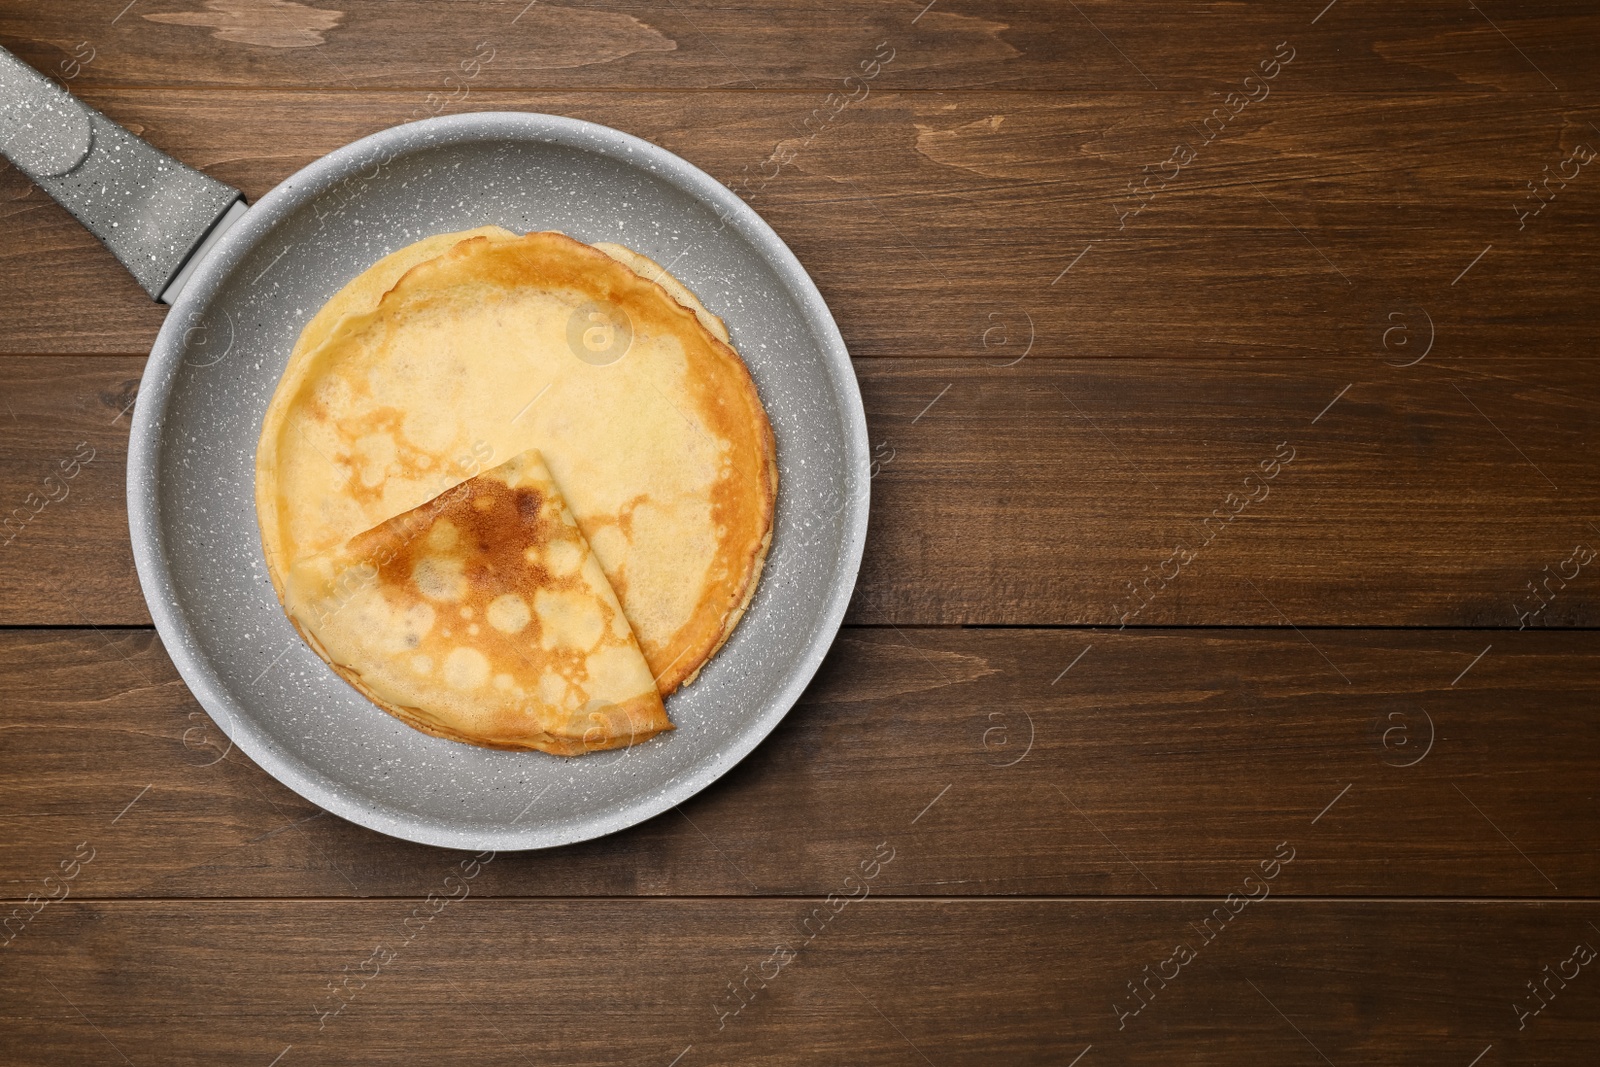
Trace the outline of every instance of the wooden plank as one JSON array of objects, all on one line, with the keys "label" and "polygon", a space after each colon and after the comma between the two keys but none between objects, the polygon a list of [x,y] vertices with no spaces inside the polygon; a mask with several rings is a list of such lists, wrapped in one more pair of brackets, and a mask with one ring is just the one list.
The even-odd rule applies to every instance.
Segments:
[{"label": "wooden plank", "polygon": [[[847,628],[808,694],[768,741],[725,779],[675,812],[603,840],[551,852],[501,857],[473,891],[485,895],[823,895],[887,834],[904,852],[878,888],[905,895],[1222,895],[1234,889],[1242,869],[1287,837],[1303,850],[1284,894],[1319,895],[1569,897],[1600,893],[1599,814],[1591,785],[1600,750],[1600,679],[1593,669],[1593,634],[1382,631],[1073,631]],[[21,900],[83,840],[100,854],[72,891],[78,897],[419,896],[452,853],[395,841],[318,812],[231,750],[189,696],[150,631],[0,631],[0,821],[8,847],[0,853],[0,896]]]},{"label": "wooden plank", "polygon": [[[1218,901],[908,901],[867,896],[822,923],[817,900],[495,901],[465,897],[432,916],[421,900],[62,903],[48,907],[6,952],[0,1054],[16,1066],[70,1062],[208,1064],[444,1062],[470,1048],[474,1064],[657,1064],[1071,1064],[1349,1064],[1469,1063],[1488,1052],[1495,1064],[1591,1063],[1595,1012],[1600,1009],[1591,904],[1487,902],[1307,902],[1266,898],[1223,922]],[[1241,856],[1236,878],[1264,893],[1299,876],[1299,857],[1262,882],[1262,856]],[[455,863],[437,860],[425,877],[439,893],[470,892]],[[886,830],[894,857],[879,873],[893,872],[914,849]],[[837,877],[859,869],[854,856]]]},{"label": "wooden plank", "polygon": [[[1210,90],[1252,72],[1261,52],[1286,39],[1315,58],[1305,77],[1319,91],[1428,89],[1581,90],[1594,88],[1591,58],[1597,30],[1592,8],[1578,1],[1474,7],[1437,0],[1380,8],[1356,4],[1246,5],[1215,0],[1175,7],[1155,1],[1086,0],[1067,9],[1046,0],[845,2],[816,4],[677,2],[666,5],[527,3],[522,0],[351,0],[255,5],[191,0],[139,4],[59,5],[10,0],[0,5],[0,42],[43,70],[89,85],[144,85],[408,88],[445,93],[484,88],[833,88],[883,41],[892,42],[897,56],[885,79],[897,88],[1162,89]],[[462,68],[461,61],[476,55],[493,58]]]},{"label": "wooden plank", "polygon": [[[1597,307],[1581,281],[1600,272],[1600,181],[1573,154],[1600,146],[1581,99],[1556,93],[1338,95],[1295,84],[1300,59],[1273,82],[1280,87],[1205,143],[1214,98],[1174,93],[876,93],[837,114],[816,137],[801,129],[816,102],[808,93],[495,93],[472,98],[470,107],[550,111],[603,122],[662,144],[739,190],[788,241],[817,280],[856,356],[1014,358],[1337,358],[1497,362],[1511,355],[1564,362],[1591,358]],[[408,118],[414,96],[402,93],[102,90],[85,98],[157,144],[257,198],[324,152]],[[162,314],[79,226],[10,170],[0,173],[0,221],[9,236],[0,283],[0,352],[146,352]],[[1167,182],[1180,141],[1198,154]],[[642,250],[670,262],[677,252],[666,244]]]},{"label": "wooden plank", "polygon": [[[1425,362],[1400,370],[1368,356],[1313,363],[1299,360],[1217,361],[1100,361],[858,360],[876,462],[872,524],[851,618],[868,624],[1151,625],[1432,625],[1505,628],[1600,625],[1600,568],[1586,558],[1600,547],[1600,484],[1587,442],[1600,430],[1595,363],[1507,359],[1496,365]],[[44,479],[83,442],[97,451],[59,504],[48,504],[0,553],[0,623],[19,625],[145,624],[148,618],[130,562],[122,491],[127,419],[116,417],[131,395],[140,363],[130,358],[17,357],[0,362],[7,411],[0,411],[0,497],[25,518],[53,489]]]},{"label": "wooden plank", "polygon": [[0,624],[32,615],[44,623],[82,626],[124,622],[148,623],[133,564],[126,517],[125,476],[128,432],[143,360],[103,359],[9,359],[0,375],[0,578]]},{"label": "wooden plank", "polygon": [[1492,369],[1457,363],[1396,369],[1373,359],[1223,363],[1029,361],[1010,367],[968,362],[883,360],[858,362],[880,472],[874,481],[873,524],[851,618],[864,622],[1143,625],[1329,625],[1592,626],[1600,621],[1600,582],[1579,564],[1600,546],[1600,486],[1586,443],[1598,427],[1593,366],[1509,359]]}]

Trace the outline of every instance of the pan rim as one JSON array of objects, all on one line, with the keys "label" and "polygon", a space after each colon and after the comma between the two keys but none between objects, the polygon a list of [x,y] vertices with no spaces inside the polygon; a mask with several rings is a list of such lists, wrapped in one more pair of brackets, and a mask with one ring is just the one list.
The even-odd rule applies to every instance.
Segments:
[{"label": "pan rim", "polygon": [[[867,429],[858,382],[839,328],[810,275],[771,226],[729,188],[676,154],[635,136],[587,120],[530,112],[486,111],[426,119],[381,130],[328,153],[290,176],[255,203],[198,267],[161,326],[142,375],[128,446],[127,499],[132,551],[141,589],[164,648],[190,691],[223,733],[262,769],[302,797],[341,818],[392,837],[440,847],[515,851],[555,847],[600,837],[643,822],[683,802],[729,772],[776,728],[809,684],[838,633],[855,586],[864,549],[870,498]],[[784,284],[826,362],[827,377],[844,426],[844,449],[854,476],[842,509],[841,549],[828,595],[806,642],[793,657],[787,680],[763,709],[712,758],[611,810],[568,825],[460,829],[440,824],[435,816],[406,813],[349,789],[281,746],[237,704],[224,677],[203,653],[172,577],[157,499],[162,456],[162,424],[183,358],[184,322],[211,303],[245,256],[293,212],[361,173],[391,147],[394,154],[491,139],[536,140],[595,153],[644,170],[711,208],[765,259]]]}]

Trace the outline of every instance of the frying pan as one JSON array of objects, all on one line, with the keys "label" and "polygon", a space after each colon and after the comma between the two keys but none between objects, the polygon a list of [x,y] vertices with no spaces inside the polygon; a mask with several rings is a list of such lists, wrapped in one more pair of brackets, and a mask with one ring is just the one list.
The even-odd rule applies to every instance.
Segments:
[{"label": "frying pan", "polygon": [[[816,287],[779,237],[734,193],[679,157],[630,135],[574,119],[529,113],[467,113],[394,127],[348,145],[302,169],[250,207],[236,190],[166,157],[0,49],[0,152],[97,235],[151,296],[172,306],[146,364],[132,424],[127,480],[130,529],[138,575],[157,630],[179,672],[226,738],[184,733],[184,759],[197,767],[224,758],[234,745],[304,798],[346,819],[405,839],[458,848],[527,849],[585,840],[640,822],[681,802],[729,770],[781,721],[814,673],[840,625],[860,564],[868,512],[868,447],[859,390],[842,339]],[[488,750],[426,736],[392,719],[342,682],[295,634],[270,588],[253,510],[254,450],[265,408],[302,326],[343,284],[387,253],[427,236],[486,224],[518,231],[560,230],[580,240],[620,242],[666,265],[726,321],[757,382],[778,440],[780,491],[772,546],[757,595],[730,641],[697,680],[667,701],[677,729],[639,746],[565,761],[539,753]]]}]

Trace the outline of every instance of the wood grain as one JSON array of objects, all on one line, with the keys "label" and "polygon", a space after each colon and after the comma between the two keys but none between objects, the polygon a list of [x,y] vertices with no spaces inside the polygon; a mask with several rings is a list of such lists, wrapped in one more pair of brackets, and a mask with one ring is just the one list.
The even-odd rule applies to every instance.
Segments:
[{"label": "wood grain", "polygon": [[[1288,837],[1302,850],[1285,895],[1562,897],[1600,893],[1599,817],[1590,770],[1600,758],[1600,679],[1593,670],[1593,634],[1382,631],[1056,631],[870,628],[847,630],[799,706],[759,750],[708,792],[640,827],[582,846],[499,859],[473,891],[485,895],[823,895],[886,834],[906,847],[878,889],[900,895],[1224,896],[1261,851]],[[209,724],[148,630],[0,632],[0,819],[9,847],[0,854],[0,896],[21,899],[84,839],[101,853],[73,890],[84,897],[401,896],[425,894],[432,870],[455,854],[385,838],[322,813],[261,772]]]},{"label": "wood grain", "polygon": [[[1070,1064],[1146,1064],[1467,1063],[1490,1048],[1496,1064],[1584,1063],[1591,1054],[1600,980],[1571,961],[1575,947],[1600,945],[1591,905],[1481,902],[1303,902],[1268,898],[1200,935],[1216,901],[908,901],[868,897],[843,909],[808,942],[803,925],[821,901],[460,901],[406,930],[421,900],[53,904],[12,944],[0,982],[7,1007],[0,1052],[16,1066],[81,1062],[192,1064],[385,1064],[470,1058],[474,1064],[752,1064]],[[1137,1005],[1129,985],[1154,973],[1181,942],[1197,953],[1170,983],[1149,979],[1150,1000],[1118,1030],[1118,1012]],[[1550,978],[1548,1005],[1519,1031],[1514,1003],[1538,1004],[1526,986],[1565,964],[1571,981]],[[327,987],[349,974],[353,999],[335,1016]],[[729,984],[747,979],[748,1002],[736,1016]],[[793,954],[781,971],[761,967],[781,945]],[[893,837],[891,872],[913,848]],[[436,861],[427,874],[439,884],[457,865]],[[1239,878],[1257,869],[1254,854],[1240,856]],[[1269,886],[1296,878],[1298,857]]]},{"label": "wood grain", "polygon": [[[1492,369],[1445,363],[1398,370],[1373,359],[1319,361],[1023,363],[1008,368],[970,361],[858,361],[880,473],[874,480],[874,520],[851,618],[864,622],[1143,625],[1453,625],[1493,627],[1595,625],[1600,585],[1572,559],[1600,546],[1600,491],[1590,445],[1596,425],[1595,380],[1585,367],[1508,359]],[[1268,482],[1275,454],[1295,458]]]},{"label": "wood grain", "polygon": [[[1214,90],[1249,73],[1262,51],[1287,38],[1314,58],[1305,80],[1319,91],[1503,90],[1592,90],[1596,83],[1591,61],[1596,38],[1591,9],[1580,1],[1471,5],[1435,0],[1377,7],[1353,3],[1244,4],[1213,0],[1174,7],[1159,0],[1086,0],[1066,8],[1046,0],[963,0],[773,4],[676,0],[668,4],[526,2],[522,0],[327,0],[259,5],[228,0],[155,0],[126,11],[121,3],[68,6],[9,0],[0,4],[0,42],[38,67],[92,85],[453,89],[444,79],[468,75],[468,84],[509,88],[834,88],[886,39],[898,50],[887,80],[895,89]],[[484,42],[494,49],[493,60],[475,70],[458,66]]]},{"label": "wood grain", "polygon": [[8,362],[0,379],[0,571],[0,624],[38,612],[47,624],[85,626],[132,621],[148,623],[132,560],[126,516],[125,477],[129,426],[143,360],[90,360],[19,359]]},{"label": "wood grain", "polygon": [[[1556,176],[1580,147],[1600,147],[1584,98],[1556,93],[1335,95],[1294,83],[1303,56],[1276,78],[1277,91],[1244,110],[1207,146],[1200,127],[1220,100],[1200,94],[872,93],[809,136],[802,126],[819,101],[804,93],[480,94],[465,107],[555,112],[602,122],[659,143],[740,190],[792,246],[823,291],[855,356],[1028,358],[1327,359],[1496,363],[1510,356],[1569,363],[1593,358],[1594,303],[1573,300],[1560,279],[1600,272],[1600,177],[1583,168],[1565,188]],[[416,94],[105,90],[84,91],[87,100],[166,150],[259,198],[293,172],[334,148],[407,119]],[[0,174],[0,222],[13,238],[0,253],[0,351],[25,353],[146,352],[163,315],[92,238],[11,169]],[[1163,187],[1162,168],[1180,142],[1199,147],[1194,161]],[[1541,214],[1518,220],[1540,202],[1527,187],[1551,175]],[[1158,190],[1140,213],[1130,183]],[[667,244],[641,249],[669,263],[678,253]]]},{"label": "wood grain", "polygon": [[[1507,358],[1494,366],[1426,362],[1403,370],[1368,357],[1325,361],[1105,361],[857,360],[875,461],[873,520],[850,619],[871,624],[1394,626],[1540,627],[1600,625],[1600,565],[1578,566],[1574,551],[1600,549],[1600,488],[1591,443],[1600,427],[1595,364]],[[0,499],[28,514],[27,494],[44,492],[42,479],[82,439],[98,451],[60,504],[50,504],[0,554],[0,622],[12,625],[123,625],[149,622],[131,565],[122,488],[128,419],[116,417],[132,394],[140,361],[126,358],[15,357],[0,362],[7,412],[0,412]],[[1279,452],[1296,457],[1269,481],[1260,477]],[[1173,554],[1180,548],[1194,557],[1180,568]]]}]

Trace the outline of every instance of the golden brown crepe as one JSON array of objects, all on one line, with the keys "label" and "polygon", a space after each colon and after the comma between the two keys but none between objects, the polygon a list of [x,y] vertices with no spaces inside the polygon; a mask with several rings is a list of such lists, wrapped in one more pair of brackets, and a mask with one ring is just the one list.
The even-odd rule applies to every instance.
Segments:
[{"label": "golden brown crepe", "polygon": [[562,755],[626,746],[671,728],[653,678],[613,591],[537,452],[530,450],[332,549],[300,560],[289,569],[284,585],[286,609],[310,644],[364,695],[404,721],[428,733],[493,747],[538,749]]},{"label": "golden brown crepe", "polygon": [[618,246],[590,247],[557,233],[516,234],[488,227],[426,239],[388,256],[348,284],[305,327],[267,412],[257,456],[257,505],[268,568],[282,599],[284,573],[298,561],[336,549],[357,534],[417,507],[465,477],[463,466],[479,455],[502,459],[538,448],[613,589],[663,696],[691,680],[728,637],[750,601],[770,540],[777,478],[772,431],[748,371],[730,346],[726,328],[658,264]]}]

